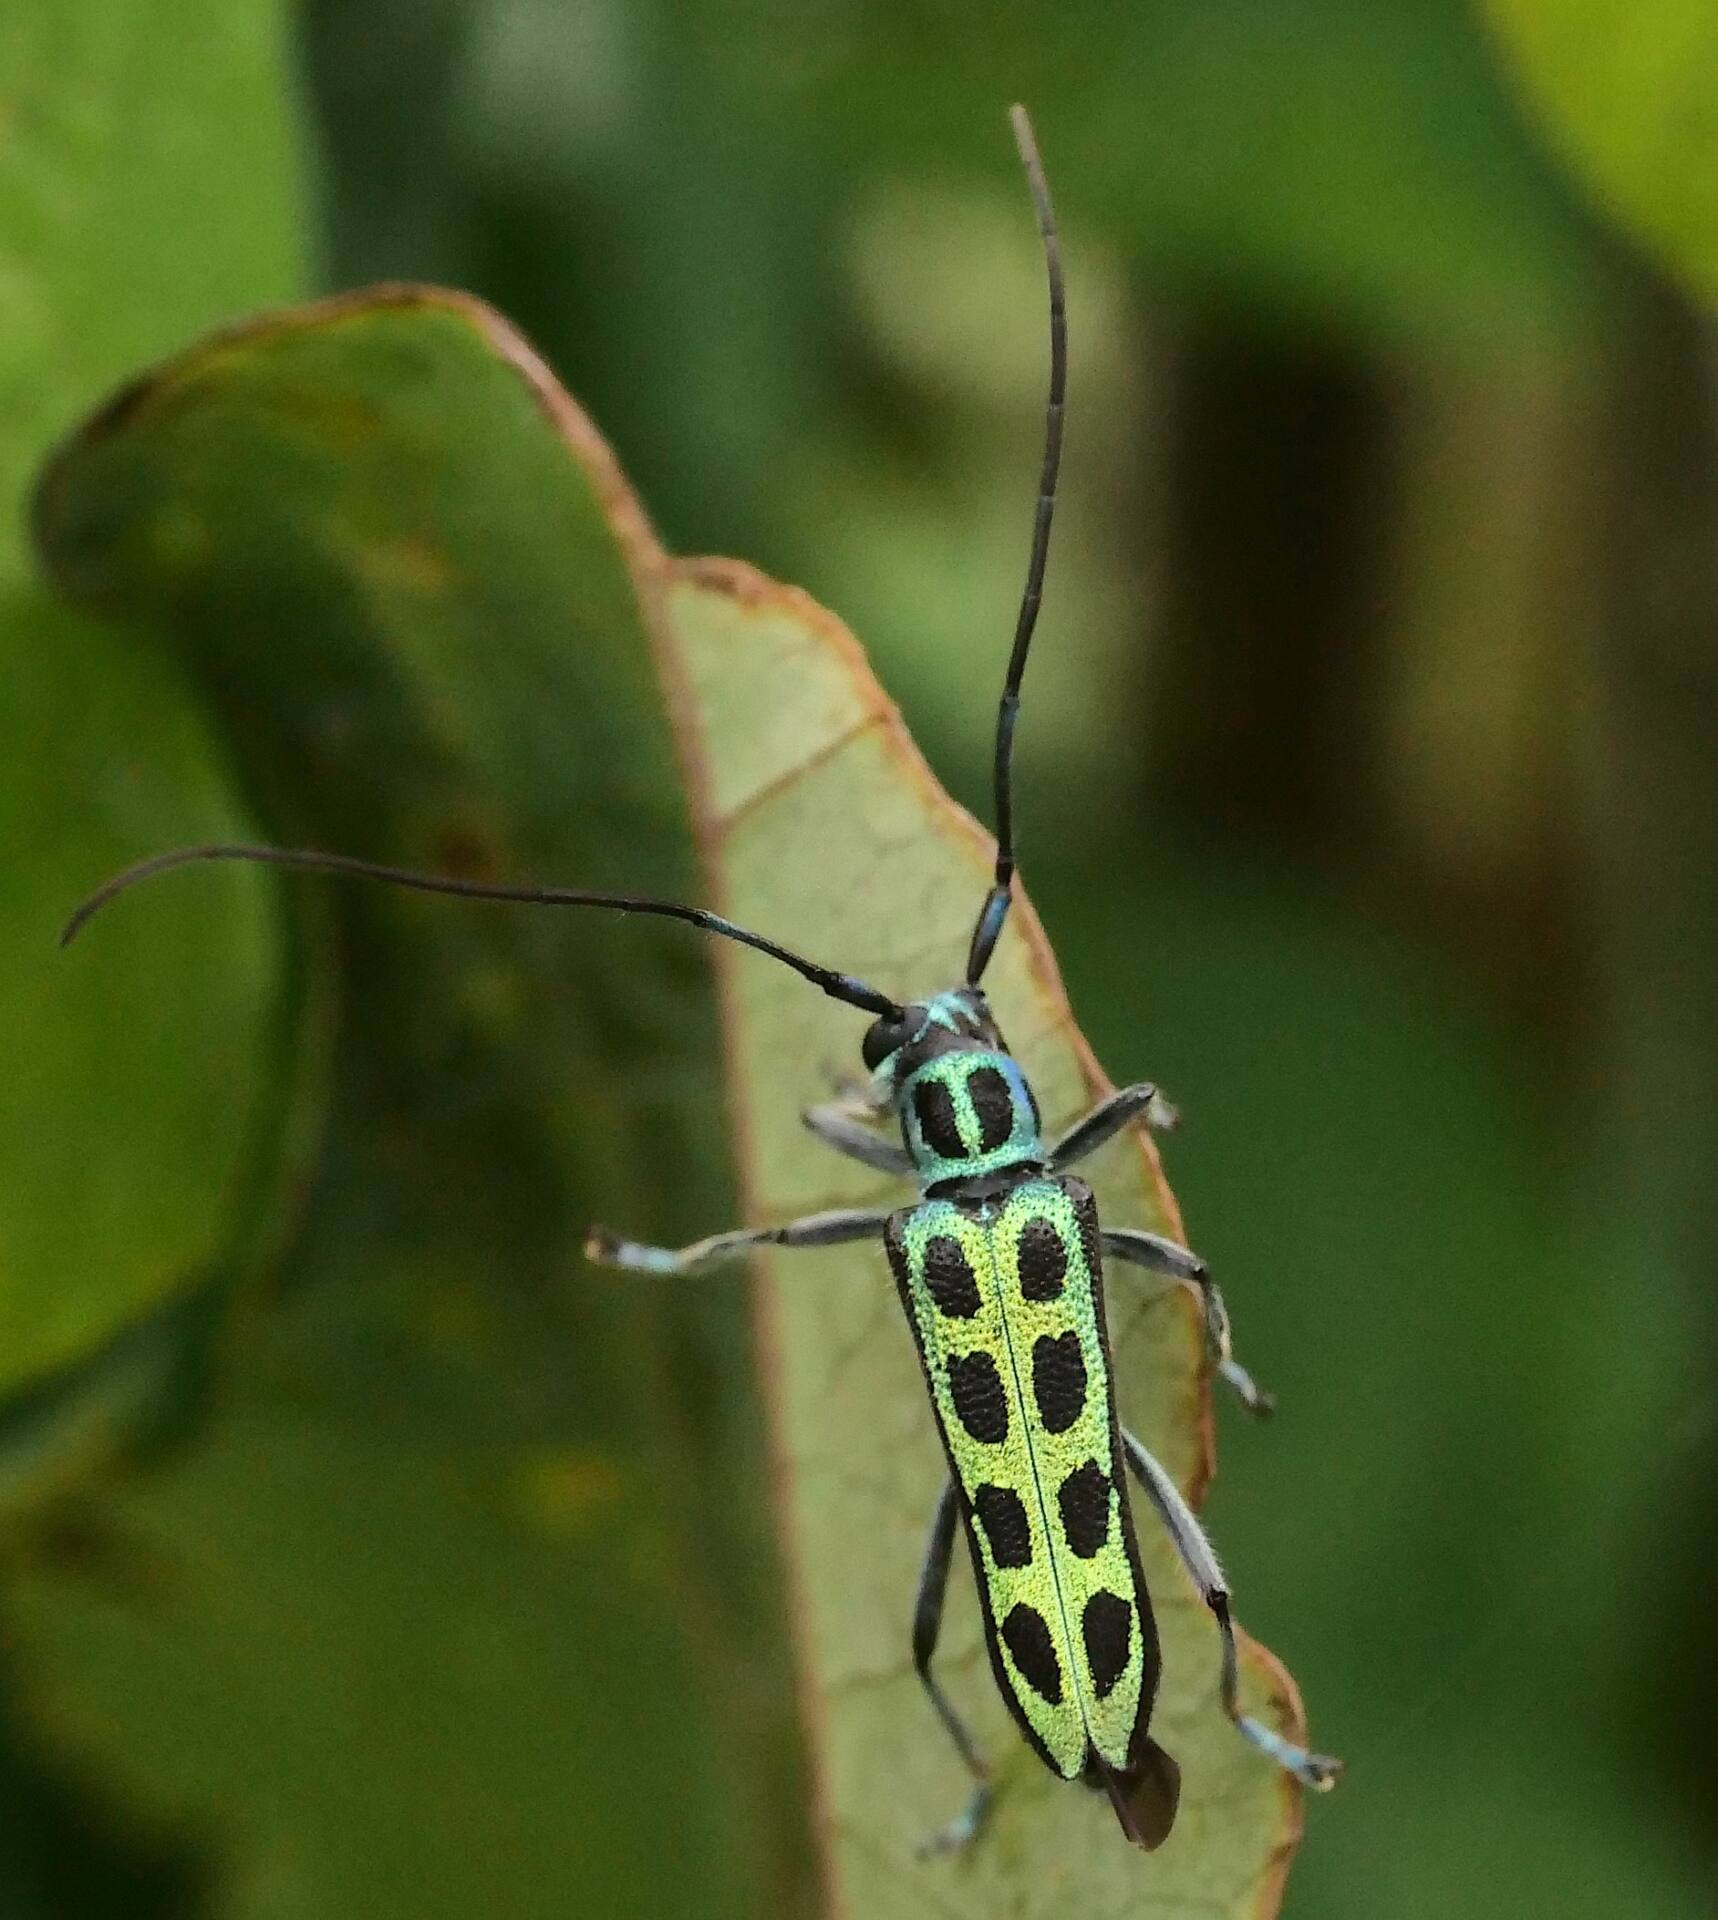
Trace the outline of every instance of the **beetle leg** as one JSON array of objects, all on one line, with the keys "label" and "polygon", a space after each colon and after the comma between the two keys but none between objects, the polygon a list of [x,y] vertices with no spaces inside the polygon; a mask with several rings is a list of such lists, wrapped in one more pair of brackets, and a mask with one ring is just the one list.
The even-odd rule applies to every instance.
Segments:
[{"label": "beetle leg", "polygon": [[1112,1093],[1075,1124],[1051,1147],[1048,1164],[1051,1172],[1062,1172],[1091,1153],[1136,1119],[1155,1130],[1171,1130],[1178,1124],[1179,1114],[1152,1083],[1136,1083]]},{"label": "beetle leg", "polygon": [[880,1238],[890,1214],[885,1210],[838,1209],[807,1216],[781,1225],[716,1234],[678,1249],[650,1246],[618,1237],[605,1228],[593,1227],[583,1247],[587,1258],[596,1264],[663,1276],[690,1277],[709,1273],[762,1247],[820,1247]]},{"label": "beetle leg", "polygon": [[803,1124],[826,1145],[849,1158],[886,1173],[905,1175],[913,1173],[913,1160],[904,1146],[881,1135],[861,1118],[851,1103],[833,1102],[814,1106],[801,1114]]},{"label": "beetle leg", "polygon": [[965,1724],[932,1673],[931,1664],[940,1631],[952,1550],[959,1516],[958,1495],[953,1478],[946,1481],[933,1514],[913,1613],[912,1654],[914,1668],[932,1705],[976,1783],[972,1797],[963,1812],[920,1846],[921,1856],[958,1852],[968,1846],[982,1829],[994,1794],[989,1770]]},{"label": "beetle leg", "polygon": [[1275,1410],[1274,1397],[1260,1387],[1233,1356],[1230,1324],[1224,1299],[1205,1262],[1188,1249],[1164,1237],[1141,1230],[1116,1228],[1101,1231],[1103,1250],[1111,1256],[1190,1287],[1200,1299],[1207,1350],[1218,1372],[1252,1414],[1264,1418]]},{"label": "beetle leg", "polygon": [[1221,1696],[1225,1713],[1247,1741],[1310,1788],[1329,1789],[1341,1771],[1341,1762],[1287,1741],[1240,1707],[1238,1659],[1227,1585],[1213,1548],[1178,1488],[1136,1436],[1124,1430],[1122,1439],[1128,1465],[1155,1509],[1187,1571],[1216,1620],[1221,1640]]}]

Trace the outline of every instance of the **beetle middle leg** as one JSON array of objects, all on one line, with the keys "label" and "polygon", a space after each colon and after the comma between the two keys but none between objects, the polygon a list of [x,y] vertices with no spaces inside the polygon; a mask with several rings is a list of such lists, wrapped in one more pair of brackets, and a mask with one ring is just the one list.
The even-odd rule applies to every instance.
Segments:
[{"label": "beetle middle leg", "polygon": [[1101,1231],[1104,1253],[1194,1289],[1200,1300],[1207,1350],[1218,1372],[1250,1412],[1264,1418],[1275,1410],[1274,1397],[1259,1387],[1247,1370],[1233,1356],[1230,1323],[1224,1299],[1205,1262],[1190,1250],[1160,1235],[1137,1229],[1113,1228]]},{"label": "beetle middle leg", "polygon": [[1286,1740],[1240,1707],[1238,1658],[1227,1585],[1213,1548],[1174,1482],[1136,1436],[1124,1431],[1121,1438],[1129,1467],[1155,1509],[1183,1563],[1216,1620],[1221,1640],[1221,1697],[1225,1713],[1248,1742],[1310,1788],[1327,1790],[1341,1771],[1341,1762]]},{"label": "beetle middle leg", "polygon": [[585,1256],[594,1263],[637,1272],[676,1277],[699,1276],[733,1263],[757,1249],[773,1246],[802,1248],[837,1245],[881,1237],[890,1212],[878,1209],[838,1209],[815,1214],[778,1225],[720,1233],[676,1249],[648,1245],[624,1239],[599,1226],[591,1229],[584,1245]]}]

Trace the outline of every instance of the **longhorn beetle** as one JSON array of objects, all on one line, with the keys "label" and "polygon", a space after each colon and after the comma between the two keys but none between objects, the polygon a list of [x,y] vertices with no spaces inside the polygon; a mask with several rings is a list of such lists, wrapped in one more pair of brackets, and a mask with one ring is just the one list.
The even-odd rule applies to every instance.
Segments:
[{"label": "longhorn beetle", "polygon": [[[1062,444],[1067,342],[1060,250],[1047,187],[1028,116],[1018,105],[1010,115],[1039,224],[1050,294],[1051,370],[1041,474],[1027,575],[1001,697],[994,747],[995,867],[970,942],[963,984],[905,1004],[697,906],[636,896],[482,883],[316,852],[208,844],[165,852],[119,873],[75,910],[61,937],[67,943],[96,911],[141,879],[196,861],[249,861],[467,897],[665,916],[746,945],[787,965],[831,997],[874,1016],[860,1049],[870,1079],[859,1095],[810,1109],[804,1122],[829,1147],[870,1167],[917,1180],[921,1198],[895,1210],[835,1210],[768,1227],[723,1233],[675,1250],[645,1245],[594,1229],[585,1249],[592,1260],[635,1273],[700,1275],[766,1246],[813,1247],[881,1240],[914,1338],[950,1469],[930,1525],[912,1627],[912,1664],[975,1785],[969,1805],[925,1849],[957,1849],[978,1833],[991,1801],[990,1769],[931,1669],[957,1527],[964,1529],[978,1583],[988,1655],[1003,1697],[1029,1744],[1055,1773],[1105,1790],[1128,1839],[1153,1849],[1170,1833],[1179,1797],[1179,1767],[1148,1731],[1160,1673],[1159,1645],[1128,1501],[1126,1474],[1136,1479],[1217,1622],[1222,1707],[1246,1741],[1311,1788],[1329,1787],[1340,1763],[1291,1743],[1241,1709],[1228,1590],[1211,1546],[1171,1478],[1118,1417],[1103,1308],[1102,1263],[1106,1255],[1198,1292],[1208,1353],[1219,1374],[1254,1413],[1272,1405],[1233,1357],[1224,1302],[1204,1263],[1186,1248],[1151,1232],[1101,1226],[1090,1188],[1069,1169],[1129,1125],[1173,1126],[1175,1113],[1148,1082],[1115,1091],[1056,1141],[1045,1141],[1033,1094],[992,1018],[981,982],[1011,906],[1015,865],[1010,766],[1020,691],[1041,597]],[[903,1145],[876,1130],[893,1113]]]}]

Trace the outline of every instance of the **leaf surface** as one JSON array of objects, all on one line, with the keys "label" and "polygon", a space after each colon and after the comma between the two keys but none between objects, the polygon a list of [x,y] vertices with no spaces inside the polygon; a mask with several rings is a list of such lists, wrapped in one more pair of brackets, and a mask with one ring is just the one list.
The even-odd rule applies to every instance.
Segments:
[{"label": "leaf surface", "polygon": [[[338,967],[338,1034],[324,1150],[276,1311],[235,1332],[212,1418],[168,1470],[91,1497],[130,1581],[68,1580],[52,1563],[16,1590],[38,1727],[116,1778],[128,1803],[207,1840],[221,1861],[222,1912],[318,1915],[345,1909],[360,1884],[369,1914],[563,1913],[569,1884],[596,1902],[722,1916],[766,1903],[742,1861],[789,1853],[755,1807],[786,1763],[788,1719],[760,1635],[768,1556],[726,1480],[748,1457],[733,1406],[742,1343],[714,1311],[569,1278],[596,1194],[675,1235],[724,1204],[701,952],[682,932],[270,878],[286,961]],[[274,319],[214,340],[125,392],[47,468],[36,521],[49,567],[74,600],[162,634],[217,715],[272,837],[470,872],[555,872],[682,893],[695,886],[670,742],[630,579],[601,500],[546,419],[541,399],[445,304],[404,296]],[[127,939],[128,899],[73,951],[168,991]],[[202,872],[135,904],[168,912],[206,889]]]},{"label": "leaf surface", "polygon": [[[41,1655],[43,1720],[160,1813],[236,1829],[233,1914],[326,1912],[361,1842],[382,1860],[366,1912],[556,1912],[585,1827],[613,1823],[631,1837],[628,1870],[721,1909],[726,1895],[688,1852],[646,1856],[665,1782],[756,1766],[753,1716],[671,1714],[637,1647],[573,1667],[545,1653],[542,1583],[568,1581],[569,1627],[611,1592],[628,1609],[624,1512],[487,1585],[464,1572],[409,1600],[411,1569],[474,1549],[439,1501],[395,1539],[424,1469],[483,1525],[535,1539],[543,1509],[515,1498],[522,1463],[596,1446],[596,1477],[634,1472],[591,1401],[672,1380],[679,1397],[649,1402],[656,1426],[684,1438],[698,1374],[673,1366],[671,1326],[703,1327],[708,1382],[741,1391],[717,1343],[743,1316],[738,1287],[644,1288],[631,1331],[612,1276],[565,1271],[589,1207],[625,1230],[686,1237],[711,1229],[713,1111],[673,1062],[698,1059],[697,1025],[675,1010],[698,965],[681,930],[370,895],[339,907],[350,950],[351,1045],[326,1197],[304,1258],[322,1286],[302,1351],[240,1378],[210,1437],[176,1473],[121,1503],[123,1522],[179,1573],[167,1622],[97,1597],[70,1609],[51,1581],[22,1601],[28,1643]],[[399,288],[269,319],[193,351],[101,414],[47,475],[39,524],[57,579],[81,602],[151,615],[171,628],[295,837],[466,870],[676,891],[675,779],[657,712],[670,714],[708,891],[735,917],[902,994],[942,985],[957,970],[987,870],[985,837],[942,795],[848,634],[812,601],[737,564],[667,557],[594,429],[496,314],[464,297]],[[863,1248],[772,1260],[751,1304],[829,1886],[846,1914],[1272,1913],[1299,1825],[1296,1790],[1243,1746],[1218,1711],[1216,1635],[1164,1542],[1145,1529],[1166,1660],[1157,1727],[1186,1775],[1180,1827],[1149,1861],[1124,1844],[1104,1803],[1049,1778],[1010,1731],[983,1666],[971,1597],[952,1602],[944,1663],[1007,1783],[992,1836],[969,1860],[920,1864],[914,1846],[959,1805],[964,1782],[908,1670],[907,1629],[921,1540],[942,1467],[913,1352],[880,1254]],[[812,1142],[797,1114],[856,1062],[860,1020],[756,955],[715,948],[738,1170],[756,1218],[877,1194],[880,1183]],[[1177,1294],[1148,1303],[1118,1274],[1110,1309],[1125,1413],[1189,1490],[1209,1476],[1208,1406],[1191,1307]],[[1103,1086],[1069,1016],[1044,937],[1023,909],[997,953],[993,998],[1054,1127]],[[1107,1218],[1175,1230],[1174,1205],[1146,1145],[1108,1149],[1094,1179]],[[682,1453],[693,1478],[672,1519],[713,1550],[743,1542],[756,1489]],[[422,1798],[388,1785],[398,1752],[435,1712],[429,1783],[461,1817],[426,1831]],[[1266,1653],[1248,1647],[1247,1691],[1281,1725],[1299,1722],[1291,1683]],[[376,1739],[328,1764],[337,1703],[353,1685],[369,1689]],[[717,1562],[674,1578],[672,1549],[640,1592],[684,1608]],[[484,1741],[524,1762],[487,1802],[469,1756]],[[364,1553],[320,1500],[377,1502]],[[260,1522],[247,1532],[222,1516],[261,1475]],[[704,1650],[732,1669],[744,1644],[718,1627]],[[519,1293],[521,1273],[565,1291],[564,1307]],[[319,1677],[308,1705],[286,1678],[304,1660]],[[372,1185],[386,1197],[379,1220],[353,1204]],[[415,1845],[433,1867],[396,1879]],[[362,1569],[336,1596],[324,1570]]]},{"label": "leaf surface", "polygon": [[290,1156],[275,1121],[295,1108],[294,1071],[278,1044],[297,1020],[264,890],[244,875],[178,903],[148,902],[133,929],[144,971],[127,978],[53,947],[64,905],[103,873],[166,840],[243,833],[247,816],[195,695],[173,663],[49,602],[29,577],[25,502],[32,469],[94,394],[143,360],[236,311],[290,294],[298,283],[296,169],[278,55],[279,11],[269,0],[170,0],[144,10],[68,1],[0,10],[0,670],[8,690],[0,709],[0,993],[8,1092],[0,1107],[0,1501],[25,1500],[72,1459],[112,1446],[177,1342],[162,1330],[197,1287],[240,1261],[236,1222],[261,1164],[276,1172]]},{"label": "leaf surface", "polygon": [[[939,1658],[1007,1784],[988,1842],[960,1863],[918,1861],[916,1845],[962,1804],[967,1780],[930,1713],[908,1659],[911,1608],[928,1519],[945,1471],[910,1337],[875,1249],[773,1255],[754,1299],[813,1724],[836,1883],[851,1914],[932,1910],[977,1915],[1273,1912],[1298,1816],[1298,1789],[1246,1750],[1217,1710],[1215,1633],[1171,1550],[1142,1512],[1142,1546],[1162,1632],[1165,1674],[1154,1726],[1184,1768],[1182,1818],[1169,1842],[1147,1862],[1121,1840],[1106,1802],[1055,1781],[1023,1747],[994,1691],[962,1555]],[[816,954],[901,997],[954,983],[989,869],[990,841],[940,790],[847,632],[805,596],[728,561],[669,565],[663,622],[687,667],[710,797],[706,840],[720,898],[741,923],[787,926]],[[858,1020],[806,993],[788,975],[723,960],[738,1137],[754,1215],[769,1219],[889,1197],[889,1183],[827,1155],[797,1120],[823,1073],[855,1071]],[[1202,1490],[1210,1468],[1207,1398],[1190,1306],[1178,1293],[1145,1301],[1124,1270],[1109,1275],[1111,1328],[1124,1417],[1192,1493]],[[1048,945],[1029,907],[1011,920],[987,983],[1003,1030],[1025,1065],[1051,1132],[1069,1123],[1108,1087],[1072,1022]],[[1179,1219],[1151,1148],[1143,1142],[1107,1150],[1092,1176],[1105,1220],[1179,1233]],[[1291,1686],[1268,1654],[1248,1649],[1250,1689],[1280,1724],[1299,1723]]]}]

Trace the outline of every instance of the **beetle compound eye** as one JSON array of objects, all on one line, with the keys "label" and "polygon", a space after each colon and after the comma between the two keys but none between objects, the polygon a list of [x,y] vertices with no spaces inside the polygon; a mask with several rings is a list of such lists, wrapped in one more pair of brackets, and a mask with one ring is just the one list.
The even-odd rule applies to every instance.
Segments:
[{"label": "beetle compound eye", "polygon": [[906,1022],[883,1017],[874,1022],[865,1035],[860,1049],[865,1067],[874,1071],[892,1053],[905,1043],[908,1034]]}]

